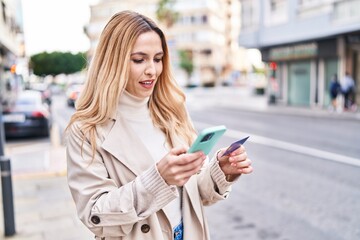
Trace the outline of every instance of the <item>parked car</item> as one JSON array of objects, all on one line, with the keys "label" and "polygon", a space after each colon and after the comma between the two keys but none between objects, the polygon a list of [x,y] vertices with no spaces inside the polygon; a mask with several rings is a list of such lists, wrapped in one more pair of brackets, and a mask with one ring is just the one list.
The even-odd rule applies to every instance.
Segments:
[{"label": "parked car", "polygon": [[32,83],[30,89],[31,90],[35,90],[41,92],[43,100],[50,105],[51,105],[52,101],[52,94],[51,89],[49,85],[45,83]]},{"label": "parked car", "polygon": [[30,90],[26,90],[19,93],[17,99],[15,103],[3,109],[3,117],[5,136],[7,138],[19,137],[36,136],[43,136],[48,137],[50,132],[51,124],[51,114],[49,105],[46,103],[42,97],[42,94],[38,91]]},{"label": "parked car", "polygon": [[67,101],[67,105],[73,107],[75,106],[75,103],[81,92],[83,88],[83,84],[74,84],[69,86],[66,92]]}]

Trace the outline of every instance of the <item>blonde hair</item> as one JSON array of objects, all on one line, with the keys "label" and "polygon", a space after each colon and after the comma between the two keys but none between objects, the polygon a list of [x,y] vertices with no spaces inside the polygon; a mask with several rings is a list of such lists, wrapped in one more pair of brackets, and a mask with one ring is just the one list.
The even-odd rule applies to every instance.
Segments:
[{"label": "blonde hair", "polygon": [[190,145],[194,138],[195,130],[188,116],[185,106],[185,95],[172,76],[170,65],[169,53],[165,37],[163,33],[152,20],[140,14],[130,11],[123,11],[114,15],[109,21],[105,27],[100,37],[99,43],[89,68],[88,75],[83,91],[76,103],[76,111],[71,118],[68,128],[75,122],[80,122],[80,130],[83,135],[83,141],[87,135],[92,146],[93,158],[96,150],[96,126],[105,123],[116,111],[120,96],[126,87],[129,76],[129,69],[130,55],[135,42],[140,34],[151,31],[156,32],[160,37],[164,54],[163,59],[163,70],[156,84],[152,95],[149,100],[149,109],[152,120],[155,126],[159,127],[164,134],[169,145],[174,148],[175,140],[178,137]]}]

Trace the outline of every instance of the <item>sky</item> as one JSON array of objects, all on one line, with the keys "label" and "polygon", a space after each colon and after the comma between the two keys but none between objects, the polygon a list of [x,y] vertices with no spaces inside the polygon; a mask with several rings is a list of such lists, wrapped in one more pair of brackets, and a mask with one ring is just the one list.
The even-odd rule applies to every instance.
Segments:
[{"label": "sky", "polygon": [[45,51],[49,52],[58,51],[64,52],[69,51],[75,53],[88,50],[90,43],[82,28],[88,23],[90,16],[90,5],[96,4],[99,0],[22,0],[23,23],[26,51],[26,55],[28,56]]}]

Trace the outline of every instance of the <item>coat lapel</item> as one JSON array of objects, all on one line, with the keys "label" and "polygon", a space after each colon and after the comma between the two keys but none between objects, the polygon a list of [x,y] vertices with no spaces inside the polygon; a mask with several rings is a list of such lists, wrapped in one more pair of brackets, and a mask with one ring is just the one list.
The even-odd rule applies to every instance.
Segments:
[{"label": "coat lapel", "polygon": [[185,191],[183,191],[183,201],[189,201],[190,199],[190,202],[193,208],[200,223],[202,224],[202,210],[200,205],[201,201],[198,190],[197,181],[197,177],[193,175],[185,185],[183,189],[185,189]]},{"label": "coat lapel", "polygon": [[[136,134],[121,116],[118,114],[115,120],[113,127],[105,138],[101,147],[112,155],[132,172],[137,176],[145,171],[155,163],[154,159],[151,156],[146,147]],[[191,204],[201,225],[202,222],[202,210],[200,205],[199,207],[200,199],[197,187],[197,181],[196,176],[192,176],[183,188],[183,192],[182,201],[186,201],[189,205]],[[163,211],[167,218],[171,216],[166,208]]]},{"label": "coat lapel", "polygon": [[119,161],[123,163],[126,167],[136,175],[140,174],[146,170],[152,165],[154,164],[154,161],[146,147],[135,133],[122,117],[118,114],[115,121],[114,125],[108,134],[105,138],[102,144],[102,148],[104,149],[112,155]]}]

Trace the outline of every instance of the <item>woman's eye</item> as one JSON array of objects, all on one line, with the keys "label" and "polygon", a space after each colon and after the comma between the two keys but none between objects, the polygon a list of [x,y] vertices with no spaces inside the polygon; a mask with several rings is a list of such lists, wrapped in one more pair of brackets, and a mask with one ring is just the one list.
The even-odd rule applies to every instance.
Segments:
[{"label": "woman's eye", "polygon": [[141,63],[145,60],[141,59],[133,59],[131,60],[135,63]]},{"label": "woman's eye", "polygon": [[157,63],[162,61],[162,58],[158,58],[153,60],[156,62],[157,62]]}]

